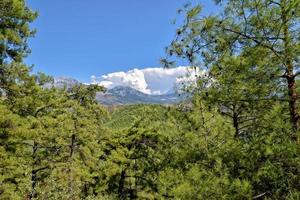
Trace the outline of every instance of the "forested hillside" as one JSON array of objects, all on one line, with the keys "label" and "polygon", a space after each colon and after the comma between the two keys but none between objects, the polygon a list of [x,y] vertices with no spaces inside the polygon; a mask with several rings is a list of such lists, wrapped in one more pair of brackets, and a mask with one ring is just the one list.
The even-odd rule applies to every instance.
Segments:
[{"label": "forested hillside", "polygon": [[102,86],[78,84],[70,88],[44,87],[54,79],[42,73],[32,73],[32,69],[24,64],[23,59],[30,52],[27,41],[36,32],[30,29],[30,23],[36,19],[37,13],[26,6],[25,0],[0,0],[0,199],[58,200],[103,199],[281,199],[300,200],[300,153],[298,86],[300,44],[300,2],[296,0],[239,0],[215,1],[222,9],[222,14],[204,17],[201,13],[201,6],[188,4],[178,11],[185,17],[185,22],[176,30],[176,36],[167,49],[167,58],[161,61],[166,68],[174,65],[173,58],[188,60],[191,67],[204,69],[206,73],[198,76],[195,84],[190,84],[185,89],[192,97],[179,104],[169,105],[137,105],[121,106],[110,110],[95,101],[97,92],[106,90]]}]

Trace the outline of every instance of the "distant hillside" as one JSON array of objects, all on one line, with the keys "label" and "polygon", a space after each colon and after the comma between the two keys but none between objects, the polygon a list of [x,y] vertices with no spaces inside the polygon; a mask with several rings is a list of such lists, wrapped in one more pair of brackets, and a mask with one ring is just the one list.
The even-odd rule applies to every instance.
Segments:
[{"label": "distant hillside", "polygon": [[49,88],[53,87],[62,89],[65,88],[67,89],[71,88],[76,85],[77,85],[81,83],[77,80],[72,78],[66,77],[57,77],[59,78],[54,78],[53,82],[51,83],[47,83],[43,86],[46,88]]},{"label": "distant hillside", "polygon": [[109,128],[117,130],[131,127],[136,121],[140,119],[146,114],[148,118],[149,117],[151,116],[157,121],[163,121],[166,117],[165,115],[170,108],[166,106],[158,105],[153,105],[137,104],[135,105],[131,105],[121,106],[115,109],[111,114],[110,121],[109,119],[107,123],[106,124]]},{"label": "distant hillside", "polygon": [[99,103],[106,105],[116,105],[137,104],[141,103],[145,104],[172,104],[179,103],[182,99],[179,95],[175,94],[153,95],[146,94],[132,88],[128,87],[117,86],[109,90],[105,93],[98,93],[96,98]]},{"label": "distant hillside", "polygon": [[[104,93],[100,92],[96,94],[96,100],[100,103],[104,105],[110,106],[119,105],[144,104],[175,104],[180,102],[185,98],[174,93],[169,93],[161,95],[151,95],[143,93],[137,90],[130,87],[117,86],[108,90]],[[60,78],[55,78],[53,83],[47,83],[44,87],[48,88],[52,87],[61,88],[70,88],[78,84],[83,84],[76,80],[76,79],[64,77],[58,77]]]}]

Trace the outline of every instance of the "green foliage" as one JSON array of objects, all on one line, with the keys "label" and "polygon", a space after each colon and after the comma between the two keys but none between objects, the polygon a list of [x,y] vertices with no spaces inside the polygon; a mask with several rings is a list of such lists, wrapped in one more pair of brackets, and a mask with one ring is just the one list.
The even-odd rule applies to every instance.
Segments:
[{"label": "green foliage", "polygon": [[[299,134],[291,122],[291,111],[297,107],[291,107],[290,88],[281,87],[294,83],[281,77],[290,57],[278,58],[273,50],[267,47],[268,42],[265,34],[278,30],[278,26],[272,20],[283,10],[290,22],[299,22],[298,1],[227,1],[224,9],[225,21],[221,23],[219,16],[211,16],[199,21],[201,6],[192,7],[189,3],[179,12],[186,12],[187,23],[177,30],[178,40],[174,41],[169,49],[169,53],[189,60],[194,67],[198,58],[208,67],[205,75],[199,76],[196,85],[187,88],[193,92],[190,99],[180,105],[163,106],[159,105],[134,105],[119,107],[112,112],[98,104],[95,100],[96,93],[105,89],[95,85],[78,85],[67,89],[45,88],[44,84],[52,81],[52,78],[42,73],[32,74],[31,69],[19,62],[27,50],[26,39],[33,34],[27,26],[35,17],[35,13],[31,12],[21,0],[1,0],[0,5],[0,39],[5,38],[0,65],[0,199],[6,200],[11,199],[73,199],[207,199],[300,199],[300,151],[299,142],[294,138]],[[298,43],[291,32],[290,38],[285,38],[283,43],[274,43],[274,48],[283,50],[285,55],[291,56],[296,70]],[[252,34],[250,38],[235,35],[245,28],[246,34]],[[249,13],[252,9],[260,12],[261,19]],[[245,13],[242,8],[246,10],[247,18],[250,24],[244,24]],[[196,47],[209,43],[202,51]],[[167,66],[173,63],[163,59],[163,64]],[[296,33],[299,27],[292,24],[286,28],[294,27]],[[263,26],[269,28],[269,32],[263,33]],[[295,45],[295,51],[291,52],[291,44]]]},{"label": "green foliage", "polygon": [[22,60],[22,59],[29,51],[27,44],[27,39],[33,36],[34,31],[30,30],[29,23],[33,21],[37,17],[37,13],[29,9],[25,4],[25,0],[1,0],[0,3],[0,60],[0,64],[2,64],[7,60],[13,60],[18,62]]},{"label": "green foliage", "polygon": [[113,129],[123,129],[130,128],[135,122],[141,118],[141,114],[149,112],[152,115],[157,117],[155,120],[163,119],[165,117],[164,113],[166,112],[168,108],[164,106],[156,105],[146,105],[139,104],[135,105],[130,105],[118,108],[116,110],[112,111],[110,118],[106,123],[107,127]]},{"label": "green foliage", "polygon": [[[295,135],[294,138],[296,140],[297,131],[299,127],[298,99],[296,78],[299,74],[299,40],[300,26],[299,0],[277,0],[275,1],[263,0],[254,1],[250,0],[230,0],[228,1],[216,1],[217,4],[222,3],[219,14],[203,17],[200,12],[199,6],[189,6],[184,9],[186,16],[184,24],[178,29],[176,38],[171,44],[167,50],[169,56],[176,56],[188,60],[192,66],[197,66],[201,68],[207,69],[211,72],[209,75],[211,79],[218,80],[220,90],[229,94],[228,98],[234,94],[242,97],[246,94],[259,99],[269,99],[275,97],[285,100],[288,104],[288,110],[293,130]],[[245,94],[240,94],[243,89]],[[268,96],[265,91],[270,91]],[[231,80],[227,78],[231,76]],[[272,88],[269,87],[273,84]]]}]

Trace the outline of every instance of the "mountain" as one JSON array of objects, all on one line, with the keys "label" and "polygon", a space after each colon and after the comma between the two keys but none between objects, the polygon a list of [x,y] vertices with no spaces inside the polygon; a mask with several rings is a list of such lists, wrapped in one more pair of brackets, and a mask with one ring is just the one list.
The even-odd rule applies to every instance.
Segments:
[{"label": "mountain", "polygon": [[180,96],[174,93],[170,93],[162,95],[151,95],[143,93],[130,87],[117,86],[113,88],[104,93],[98,93],[96,97],[97,101],[102,104],[107,105],[114,105],[135,104],[141,104],[139,103],[148,104],[170,104],[179,103],[182,99]]},{"label": "mountain", "polygon": [[47,83],[43,86],[46,88],[50,88],[53,87],[62,89],[64,88],[69,89],[76,85],[80,84],[81,83],[77,80],[72,78],[66,77],[57,77],[59,78],[54,78],[53,82],[49,83]]},{"label": "mountain", "polygon": [[[99,91],[96,96],[96,101],[104,105],[118,105],[139,104],[173,104],[178,103],[184,99],[177,94],[169,92],[169,93],[161,95],[154,95],[146,94],[130,87],[118,86],[108,90],[104,93]],[[53,83],[48,83],[44,85],[45,88],[49,88],[54,87],[62,89],[64,88],[68,89],[78,84],[83,84],[75,79],[66,77],[54,78]]]}]

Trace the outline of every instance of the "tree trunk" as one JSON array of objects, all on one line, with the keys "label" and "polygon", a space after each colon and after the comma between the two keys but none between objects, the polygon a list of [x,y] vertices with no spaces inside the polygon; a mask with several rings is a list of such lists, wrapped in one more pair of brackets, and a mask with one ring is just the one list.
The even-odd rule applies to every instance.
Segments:
[{"label": "tree trunk", "polygon": [[233,125],[235,129],[235,137],[238,137],[239,135],[239,127],[238,116],[234,111],[233,116]]},{"label": "tree trunk", "polygon": [[297,131],[299,127],[298,121],[299,119],[299,115],[297,109],[297,95],[295,78],[293,62],[292,58],[291,41],[287,16],[286,6],[284,0],[281,8],[282,10],[282,16],[283,30],[284,38],[283,43],[284,41],[284,64],[286,68],[286,77],[289,101],[289,110],[291,122],[295,133]]},{"label": "tree trunk", "polygon": [[292,73],[288,73],[287,78],[288,87],[289,103],[289,108],[291,120],[293,127],[294,131],[296,132],[298,129],[299,123],[298,125],[299,115],[297,111],[297,96],[296,87],[295,78],[294,78]]},{"label": "tree trunk", "polygon": [[29,196],[29,198],[30,200],[34,198],[36,194],[36,189],[35,191],[36,184],[36,180],[37,170],[35,170],[35,168],[37,164],[36,154],[38,147],[38,145],[34,142],[32,149],[33,150],[32,152],[32,156],[33,162],[31,172],[31,192]]},{"label": "tree trunk", "polygon": [[238,137],[239,135],[239,116],[238,109],[237,109],[235,104],[233,104],[232,107],[232,120],[233,126],[235,130],[235,135],[233,136]]},{"label": "tree trunk", "polygon": [[126,169],[122,170],[119,182],[118,191],[118,195],[120,199],[124,199],[124,187],[126,174],[125,170]]},{"label": "tree trunk", "polygon": [[74,133],[71,137],[70,152],[70,156],[69,154],[70,159],[72,159],[74,152],[75,147],[75,143],[76,137]]}]

